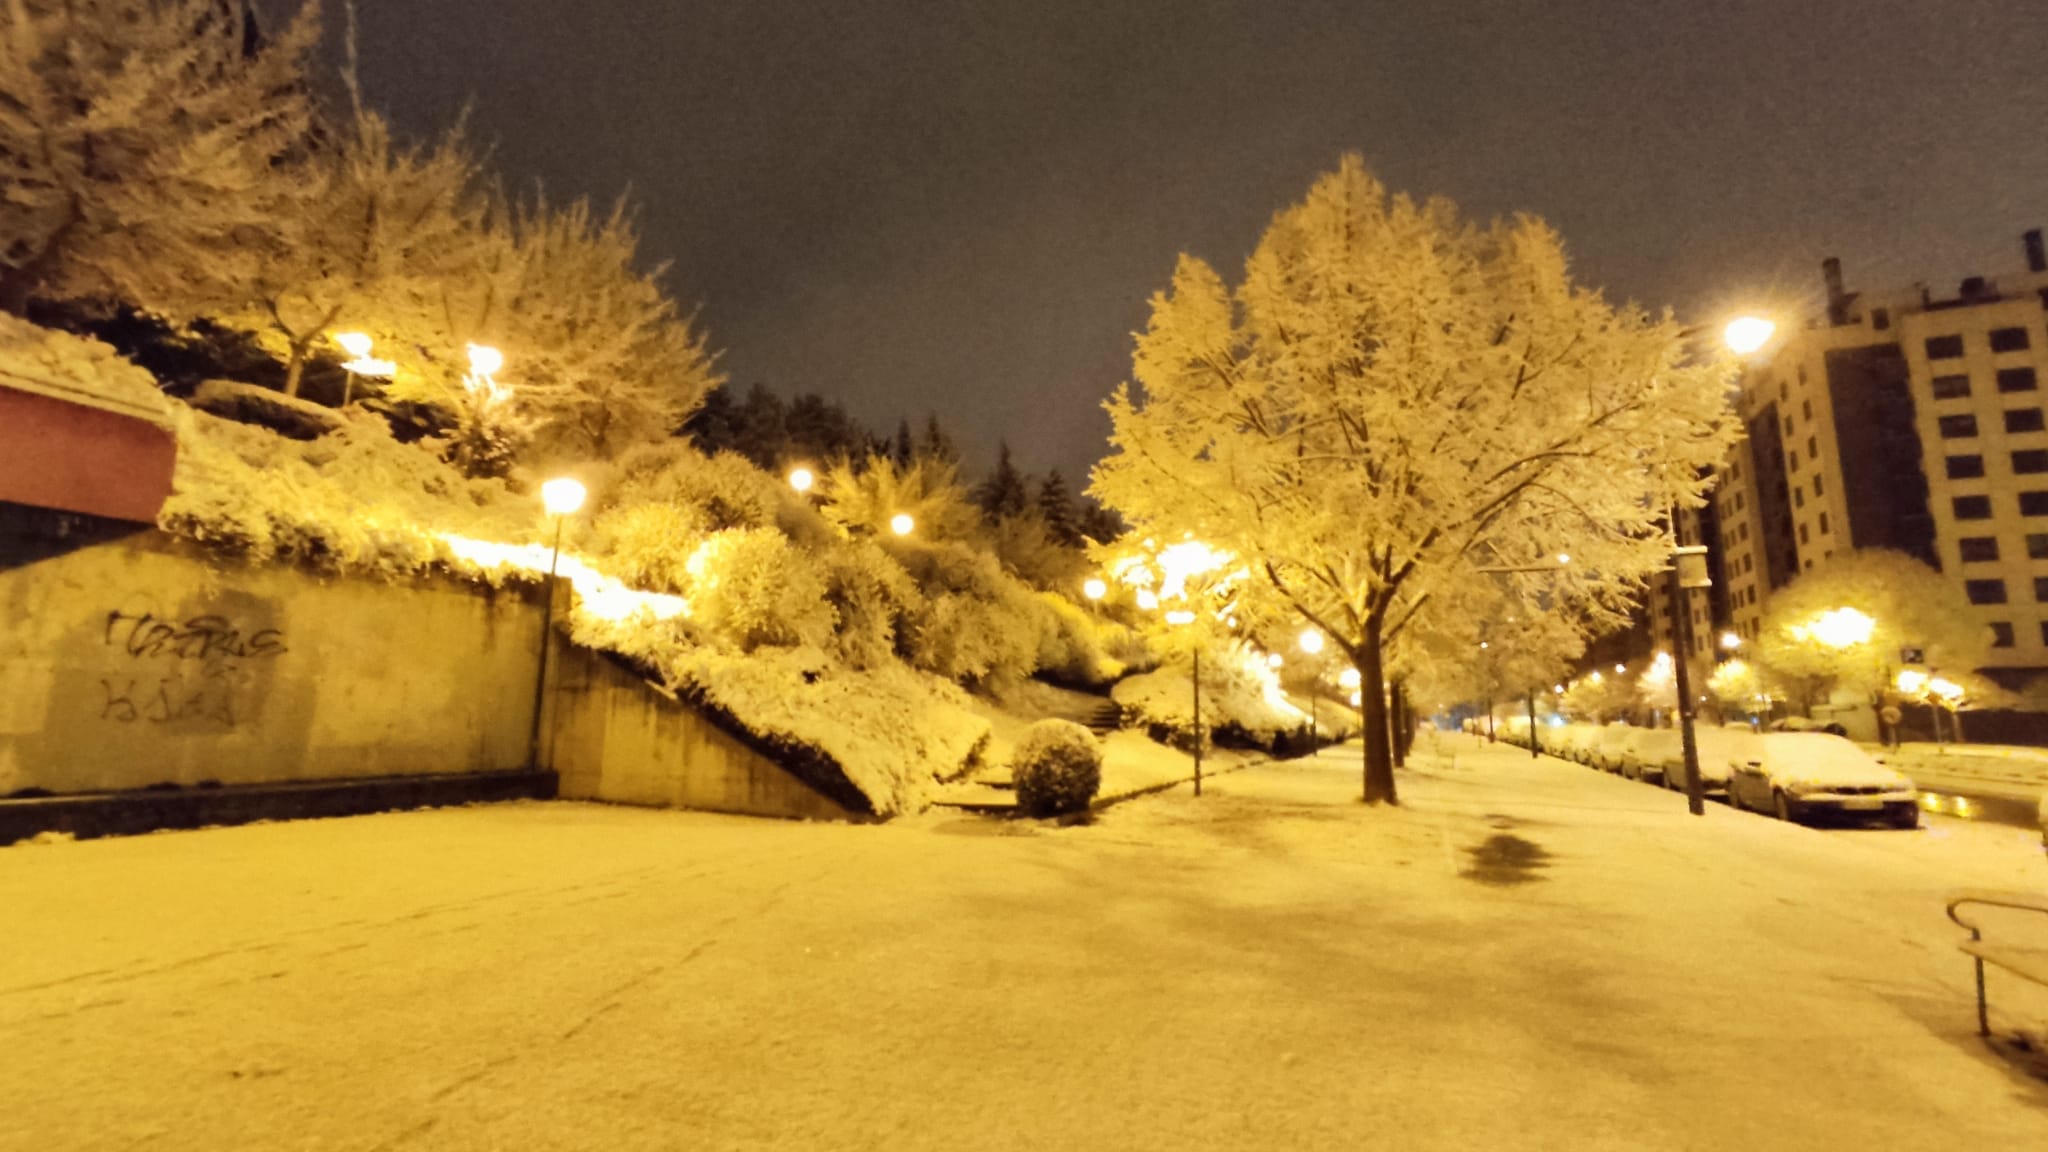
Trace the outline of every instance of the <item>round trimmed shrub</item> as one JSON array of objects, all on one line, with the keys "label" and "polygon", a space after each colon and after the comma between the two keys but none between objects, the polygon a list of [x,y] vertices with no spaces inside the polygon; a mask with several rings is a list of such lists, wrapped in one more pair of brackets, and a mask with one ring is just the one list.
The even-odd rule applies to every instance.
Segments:
[{"label": "round trimmed shrub", "polygon": [[1067,720],[1049,719],[1034,723],[1016,747],[1012,759],[1012,773],[1020,810],[1029,816],[1042,817],[1082,811],[1086,809],[1100,786],[1102,752],[1093,734],[1081,725]]}]

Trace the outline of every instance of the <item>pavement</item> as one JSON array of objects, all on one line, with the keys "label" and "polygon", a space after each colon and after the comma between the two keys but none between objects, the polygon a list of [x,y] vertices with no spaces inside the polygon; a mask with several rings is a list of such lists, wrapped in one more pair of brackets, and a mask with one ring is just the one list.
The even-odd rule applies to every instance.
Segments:
[{"label": "pavement", "polygon": [[[1342,756],[1264,765],[1124,803],[1077,827],[936,812],[882,826],[818,825],[568,803],[532,802],[0,849],[1,1149],[1043,1149],[1923,1149],[2048,1147],[2048,1082],[1976,1037],[1969,971],[1940,895],[1961,886],[2048,891],[2048,860],[2024,831],[1933,816],[1922,831],[1813,831],[1714,806],[1691,818],[1679,796],[1513,750],[1447,737],[1420,751],[1397,809],[1358,804],[1356,761]],[[1993,976],[1994,1024],[2007,1034],[2048,1026],[2048,993]]]}]

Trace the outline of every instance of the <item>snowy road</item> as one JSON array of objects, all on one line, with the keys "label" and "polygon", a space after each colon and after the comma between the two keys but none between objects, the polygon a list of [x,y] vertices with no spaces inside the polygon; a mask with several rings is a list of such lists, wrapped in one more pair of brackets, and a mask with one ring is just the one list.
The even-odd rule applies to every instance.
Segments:
[{"label": "snowy road", "polygon": [[[1459,740],[1408,777],[1401,811],[1363,810],[1345,758],[1263,767],[1112,809],[1094,826],[1058,829],[941,814],[881,827],[812,826],[572,804],[507,806],[0,849],[1,1149],[267,1149],[1068,1148],[1767,1149],[2048,1147],[2048,1085],[2015,1072],[1976,1041],[1968,970],[1938,897],[1962,885],[2048,889],[2048,862],[2021,830],[1937,818],[1921,833],[1804,830],[1717,807],[1695,820],[1677,795]],[[2001,1024],[2048,1028],[2048,998],[1993,980]]]}]

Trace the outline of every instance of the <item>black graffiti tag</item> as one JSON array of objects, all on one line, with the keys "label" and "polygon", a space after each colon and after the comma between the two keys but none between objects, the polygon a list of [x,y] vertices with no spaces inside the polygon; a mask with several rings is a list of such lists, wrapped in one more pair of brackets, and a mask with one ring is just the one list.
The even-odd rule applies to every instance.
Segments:
[{"label": "black graffiti tag", "polygon": [[130,656],[138,659],[165,656],[180,660],[205,661],[220,657],[250,659],[273,657],[287,652],[282,631],[274,628],[261,629],[246,635],[224,616],[200,615],[181,622],[160,620],[150,613],[134,614],[112,611],[108,612],[103,636],[106,646],[122,648]]}]

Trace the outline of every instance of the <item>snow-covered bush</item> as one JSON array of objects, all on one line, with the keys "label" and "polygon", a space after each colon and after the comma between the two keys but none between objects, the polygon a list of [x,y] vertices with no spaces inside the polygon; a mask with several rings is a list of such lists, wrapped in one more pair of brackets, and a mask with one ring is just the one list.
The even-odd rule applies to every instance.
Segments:
[{"label": "snow-covered bush", "polygon": [[0,372],[107,404],[154,419],[167,419],[171,409],[151,373],[121,357],[113,347],[95,340],[52,329],[0,312]]},{"label": "snow-covered bush", "polygon": [[695,620],[744,653],[760,647],[801,645],[820,648],[829,643],[838,614],[826,598],[826,582],[813,555],[794,548],[788,539],[772,528],[732,529],[712,534],[691,554],[685,566],[689,581],[687,594]]},{"label": "snow-covered bush", "polygon": [[352,411],[339,431],[311,442],[293,441],[267,429],[231,422],[174,403],[171,422],[179,444],[172,494],[158,516],[162,529],[255,560],[280,558],[391,576],[410,575],[441,564],[457,572],[483,573],[449,549],[446,533],[503,543],[538,540],[541,517],[534,501],[514,494],[500,481],[469,480],[422,447],[397,443],[380,417]]},{"label": "snow-covered bush", "polygon": [[1028,815],[1042,817],[1085,810],[1100,786],[1102,751],[1090,730],[1069,720],[1045,719],[1032,725],[1014,750],[1011,767],[1019,808]]},{"label": "snow-covered bush", "polygon": [[680,439],[637,448],[622,455],[617,466],[617,478],[605,502],[610,506],[626,507],[639,503],[665,503],[689,510],[703,533],[729,529],[777,526],[784,518],[783,506],[788,497],[788,488],[733,452],[706,457]]},{"label": "snow-covered bush", "polygon": [[899,643],[927,609],[922,594],[907,572],[873,542],[857,541],[828,549],[825,558],[826,598],[837,612],[838,624],[833,649],[848,666],[857,670],[871,669],[897,659]]},{"label": "snow-covered bush", "polygon": [[1057,593],[1041,592],[1035,595],[1040,625],[1039,646],[1036,662],[1038,672],[1058,682],[1093,687],[1112,682],[1124,674],[1125,664],[1107,650],[1109,641],[1129,630],[1102,620]]},{"label": "snow-covered bush", "polygon": [[[1273,670],[1251,648],[1235,646],[1227,650],[1205,649],[1201,666],[1201,717],[1203,729],[1224,742],[1244,742],[1269,750],[1309,724],[1309,716],[1286,697]],[[1154,671],[1124,678],[1110,693],[1136,726],[1146,728],[1156,738],[1191,744],[1194,727],[1194,704],[1189,659],[1184,652]]]}]

